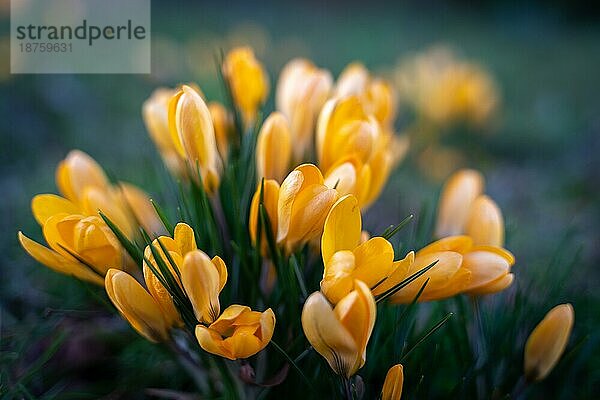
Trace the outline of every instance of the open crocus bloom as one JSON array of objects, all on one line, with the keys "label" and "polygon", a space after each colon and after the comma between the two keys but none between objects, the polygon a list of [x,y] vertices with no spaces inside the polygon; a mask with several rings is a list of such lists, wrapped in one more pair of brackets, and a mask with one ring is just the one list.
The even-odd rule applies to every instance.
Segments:
[{"label": "open crocus bloom", "polygon": [[[72,214],[60,211],[76,212],[78,207],[68,200],[52,195],[42,195],[34,198],[34,214],[42,226],[44,236],[49,248],[35,242],[19,232],[19,240],[24,249],[37,261],[60,273],[71,275],[84,280],[98,284],[102,284],[104,275],[109,268],[113,267],[124,268],[127,256],[112,232],[99,216],[85,216],[81,214]],[[44,208],[40,203],[47,204],[49,208]]]},{"label": "open crocus bloom", "polygon": [[316,292],[310,295],[304,305],[301,319],[304,332],[308,340],[317,352],[326,359],[332,369],[338,374],[347,378],[355,374],[364,364],[366,360],[366,347],[374,326],[376,315],[376,304],[369,288],[361,281],[355,279],[355,289],[344,297],[333,307],[324,295],[320,292]]},{"label": "open crocus bloom", "polygon": [[150,341],[155,342],[166,340],[168,336],[169,323],[163,314],[159,305],[152,295],[147,291],[130,275],[122,271],[114,269],[110,269],[107,273],[105,279],[105,286],[108,296],[120,313],[131,325],[138,333]]},{"label": "open crocus bloom", "polygon": [[481,295],[493,293],[503,290],[511,285],[514,275],[509,271],[514,262],[514,256],[505,249],[491,246],[474,246],[471,238],[467,236],[453,236],[436,241],[417,252],[414,262],[408,266],[407,277],[432,263],[437,262],[434,267],[394,295],[392,301],[398,303],[406,303],[411,302],[427,279],[430,279],[419,300],[422,301],[437,300],[454,296],[460,293],[466,293],[472,295]]},{"label": "open crocus bloom", "polygon": [[264,349],[271,339],[274,331],[275,323],[275,315],[270,308],[263,312],[252,311],[248,306],[232,305],[227,308],[216,321],[207,327],[202,325],[197,325],[195,333],[200,346],[206,351],[232,360],[249,357]]},{"label": "open crocus bloom", "polygon": [[332,303],[336,304],[353,289],[355,279],[363,281],[369,288],[373,288],[387,278],[393,270],[394,251],[392,245],[385,239],[381,237],[374,237],[361,244],[361,228],[362,224],[359,205],[355,196],[347,195],[338,200],[334,205],[329,213],[325,222],[321,243],[321,250],[325,268],[321,285],[321,290]]}]

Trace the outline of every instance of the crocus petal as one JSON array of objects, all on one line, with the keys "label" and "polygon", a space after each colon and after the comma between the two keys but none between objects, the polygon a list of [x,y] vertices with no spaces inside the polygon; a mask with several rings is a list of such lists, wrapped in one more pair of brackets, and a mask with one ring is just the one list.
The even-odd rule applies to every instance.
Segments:
[{"label": "crocus petal", "polygon": [[451,251],[463,254],[469,251],[472,247],[473,242],[471,238],[467,236],[451,236],[436,241],[428,245],[417,252],[417,256],[429,254],[437,252],[446,251]]},{"label": "crocus petal", "polygon": [[37,261],[58,272],[66,275],[70,275],[83,280],[102,285],[104,281],[101,276],[80,263],[67,259],[60,254],[26,237],[22,232],[18,232],[18,238],[24,250]]},{"label": "crocus petal", "polygon": [[437,222],[435,232],[437,237],[444,237],[463,233],[471,208],[472,202],[483,192],[484,184],[484,178],[478,171],[472,170],[460,170],[450,177],[447,181],[442,191],[440,199]]},{"label": "crocus petal", "polygon": [[194,232],[192,228],[188,225],[184,223],[178,223],[175,228],[174,233],[174,240],[177,246],[178,252],[183,256],[189,252],[197,249]]},{"label": "crocus petal", "polygon": [[394,251],[391,243],[382,237],[375,237],[359,245],[354,251],[356,266],[354,277],[364,282],[369,287],[373,287],[379,282],[387,277],[392,272],[393,268]]},{"label": "crocus petal", "polygon": [[214,321],[218,317],[220,312],[219,295],[221,278],[217,267],[206,254],[199,250],[195,250],[187,254],[184,258],[181,273],[182,283],[187,295],[191,302],[197,319],[201,322],[210,323]]},{"label": "crocus petal", "polygon": [[504,258],[495,253],[483,251],[474,251],[463,256],[463,262],[462,267],[470,271],[471,271],[471,281],[467,290],[471,290],[476,289],[493,282],[498,279],[508,274],[510,266]]},{"label": "crocus petal", "polygon": [[352,250],[359,244],[362,226],[360,210],[358,203],[357,198],[351,195],[347,195],[339,199],[333,206],[329,212],[324,224],[324,229],[321,242],[321,251],[324,263],[326,264],[331,256],[336,252],[342,250]]},{"label": "crocus petal", "polygon": [[42,226],[48,218],[56,214],[62,213],[71,214],[80,214],[81,212],[76,204],[69,200],[53,194],[40,194],[42,195],[37,195],[32,199],[31,206],[33,214],[37,222]]},{"label": "crocus petal", "polygon": [[472,238],[475,246],[480,245],[485,245],[501,247],[504,243],[504,222],[500,208],[497,205],[492,199],[485,195],[481,195],[474,200],[466,224],[465,233]]},{"label": "crocus petal", "polygon": [[138,333],[150,341],[155,342],[161,341],[168,338],[167,326],[162,313],[158,305],[150,294],[132,277],[128,274],[120,270],[110,269],[107,273],[105,280],[105,285],[107,293],[112,302],[122,315]]}]

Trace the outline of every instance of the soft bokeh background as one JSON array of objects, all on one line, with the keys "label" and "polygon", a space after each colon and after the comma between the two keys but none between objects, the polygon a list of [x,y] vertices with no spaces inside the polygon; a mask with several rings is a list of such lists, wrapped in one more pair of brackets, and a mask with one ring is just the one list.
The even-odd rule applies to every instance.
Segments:
[{"label": "soft bokeh background", "polygon": [[[8,68],[8,6],[5,0],[0,8],[0,154],[0,211],[0,309],[2,384],[10,377],[38,395],[64,392],[110,394],[114,397],[135,388],[176,386],[184,377],[166,354],[152,350],[121,322],[107,316],[82,286],[37,264],[20,249],[15,236],[19,229],[40,240],[42,236],[29,210],[29,200],[37,193],[55,192],[54,167],[72,148],[82,149],[97,159],[111,174],[140,185],[161,200],[168,194],[162,189],[166,174],[142,123],[140,106],[156,86],[196,81],[211,100],[224,98],[215,73],[215,52],[239,44],[250,44],[269,69],[272,85],[283,64],[294,56],[306,56],[337,75],[348,62],[360,60],[377,73],[389,74],[402,57],[438,44],[451,45],[460,56],[482,64],[494,76],[501,91],[501,106],[486,135],[461,135],[455,149],[468,148],[458,164],[482,169],[487,179],[487,191],[500,205],[507,221],[508,247],[517,256],[516,283],[529,301],[545,305],[544,310],[567,300],[575,305],[575,336],[585,355],[556,373],[565,374],[561,388],[546,380],[537,393],[557,393],[566,398],[589,398],[598,388],[599,311],[600,201],[600,21],[598,9],[565,1],[535,2],[525,6],[516,1],[488,2],[474,8],[466,2],[427,1],[401,6],[390,4],[309,1],[294,5],[274,1],[201,4],[194,2],[152,2],[152,75],[10,75]],[[375,233],[428,205],[431,210],[440,187],[439,176],[452,172],[449,165],[434,173],[418,167],[411,156],[394,174],[380,200],[367,212],[367,226]],[[543,317],[533,314],[529,329]]]}]

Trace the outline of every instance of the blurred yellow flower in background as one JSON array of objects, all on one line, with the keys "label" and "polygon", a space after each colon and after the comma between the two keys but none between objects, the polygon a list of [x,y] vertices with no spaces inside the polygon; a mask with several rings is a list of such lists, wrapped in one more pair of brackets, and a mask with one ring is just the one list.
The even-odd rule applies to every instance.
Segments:
[{"label": "blurred yellow flower in background", "polygon": [[293,147],[293,157],[294,163],[299,163],[306,159],[312,150],[314,132],[318,115],[323,105],[329,97],[333,83],[333,79],[329,71],[317,68],[311,61],[298,58],[288,62],[281,71],[277,85],[276,102],[276,108],[286,116],[290,122]]},{"label": "blurred yellow flower in background", "polygon": [[528,338],[525,346],[524,365],[525,376],[528,381],[538,381],[544,379],[552,370],[559,360],[567,345],[574,322],[574,311],[571,304],[562,304],[555,307],[548,312],[544,318],[535,328]]},{"label": "blurred yellow flower in background", "polygon": [[230,139],[234,131],[234,121],[233,116],[220,102],[213,101],[208,104],[208,108],[211,115],[215,133],[217,148],[221,158],[225,164],[228,160]]},{"label": "blurred yellow flower in background", "polygon": [[413,107],[418,115],[438,125],[445,126],[462,121],[477,125],[482,125],[489,121],[497,109],[499,101],[499,95],[497,87],[493,79],[487,71],[477,64],[459,59],[449,47],[437,46],[426,51],[400,61],[397,67],[395,79],[403,99]]},{"label": "blurred yellow flower in background", "polygon": [[269,93],[269,78],[262,64],[255,57],[253,50],[249,47],[237,47],[228,52],[224,59],[222,67],[223,75],[228,83],[235,105],[241,112],[246,130],[254,124],[260,107],[265,103]]}]

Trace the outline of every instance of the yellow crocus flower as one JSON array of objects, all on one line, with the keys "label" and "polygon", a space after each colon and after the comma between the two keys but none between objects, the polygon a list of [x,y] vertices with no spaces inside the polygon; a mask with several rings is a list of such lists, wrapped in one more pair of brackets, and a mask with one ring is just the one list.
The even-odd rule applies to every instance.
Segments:
[{"label": "yellow crocus flower", "polygon": [[255,121],[259,108],[263,105],[267,98],[269,93],[269,78],[263,66],[255,57],[253,50],[249,47],[237,47],[228,52],[224,60],[222,68],[223,74],[229,85],[234,102],[242,115],[246,129],[252,126]]},{"label": "yellow crocus flower", "polygon": [[154,298],[130,275],[122,271],[114,269],[110,269],[106,275],[105,282],[105,286],[108,296],[119,312],[130,324],[137,332],[151,342],[159,342],[167,340],[169,336],[168,332],[169,326],[159,306]]},{"label": "yellow crocus flower", "polygon": [[543,380],[551,371],[558,362],[566,347],[571,333],[574,322],[574,311],[571,304],[562,304],[555,307],[548,312],[544,318],[535,328],[528,338],[525,346],[524,365],[525,377],[529,382]]},{"label": "yellow crocus flower", "polygon": [[374,115],[383,127],[390,129],[396,116],[397,106],[397,94],[392,84],[384,79],[373,77],[365,66],[358,62],[353,62],[344,69],[337,80],[334,92],[334,97],[358,96],[365,105],[369,113]]},{"label": "yellow crocus flower", "polygon": [[[151,203],[148,195],[136,186],[123,182],[113,185],[109,182],[103,169],[96,161],[84,152],[77,150],[72,150],[63,161],[59,163],[56,172],[56,184],[61,194],[79,207],[79,213],[86,215],[98,215],[98,210],[102,212],[124,232],[128,237],[132,238],[136,236],[138,223],[150,233],[161,233],[163,229],[162,224]],[[32,202],[32,207],[36,206]]]},{"label": "yellow crocus flower", "polygon": [[197,325],[195,333],[200,346],[206,351],[232,360],[247,358],[257,353],[266,347],[273,335],[276,320],[273,312],[270,308],[263,312],[252,311],[248,306],[231,305],[220,315],[218,319],[208,326]]},{"label": "yellow crocus flower", "polygon": [[396,82],[403,95],[403,99],[412,104],[418,114],[439,126],[446,125],[461,121],[469,122],[475,125],[481,125],[490,119],[497,107],[500,97],[495,82],[488,72],[480,66],[474,63],[458,59],[451,50],[445,47],[437,46],[401,62],[396,73]]},{"label": "yellow crocus flower", "polygon": [[[358,195],[362,209],[373,203],[381,192],[394,167],[402,160],[408,148],[408,140],[404,137],[396,137],[391,130],[383,128],[374,115],[369,113],[364,102],[357,96],[330,99],[325,105],[320,115],[317,130],[317,154],[320,167],[325,171],[327,176],[344,173],[347,178],[350,173],[362,181],[360,185],[354,185],[351,193]],[[340,165],[344,165],[344,171],[339,171]],[[349,162],[354,165],[344,164]],[[354,172],[350,171],[354,166]]]},{"label": "yellow crocus flower", "polygon": [[277,243],[285,248],[286,252],[291,252],[306,243],[318,237],[322,234],[324,222],[330,209],[338,198],[337,191],[326,186],[320,170],[312,164],[303,164],[294,169],[285,179],[282,183],[279,191],[277,225]]},{"label": "yellow crocus flower", "polygon": [[181,157],[186,160],[190,173],[195,177],[199,170],[205,189],[209,193],[214,193],[219,185],[222,166],[217,147],[214,127],[211,114],[206,104],[198,91],[184,84],[172,97],[169,104],[168,121],[172,140],[176,149]]},{"label": "yellow crocus flower", "polygon": [[401,364],[396,364],[388,370],[384,383],[382,390],[381,396],[381,400],[400,400],[402,392],[403,384],[404,380],[403,367]]},{"label": "yellow crocus flower", "polygon": [[286,116],[290,122],[293,146],[293,158],[295,163],[300,163],[312,148],[314,131],[319,112],[329,96],[332,86],[333,80],[330,72],[324,69],[319,69],[309,60],[297,58],[292,60],[286,64],[280,74],[277,85],[276,102],[276,108]]},{"label": "yellow crocus flower", "polygon": [[484,178],[478,171],[469,169],[464,169],[458,171],[448,178],[444,186],[440,197],[438,213],[435,233],[438,238],[463,234],[467,223],[472,205],[477,197],[483,193],[484,187]]},{"label": "yellow crocus flower", "polygon": [[317,352],[325,358],[334,372],[346,378],[355,374],[364,364],[366,360],[366,347],[374,326],[376,315],[376,303],[367,285],[361,281],[355,280],[355,289],[344,297],[333,307],[321,292],[316,292],[310,295],[304,305],[301,319],[303,329],[307,339]]},{"label": "yellow crocus flower", "polygon": [[[424,274],[392,296],[392,302],[399,303],[406,303],[411,302],[428,277],[429,281],[418,301],[426,301],[443,299],[462,293],[473,295],[481,295],[493,293],[503,290],[512,284],[514,277],[510,270],[514,262],[514,256],[505,249],[491,246],[474,246],[471,238],[467,236],[453,236],[436,241],[417,252],[413,264],[405,265],[406,273],[397,270],[397,274],[402,275],[406,278],[432,263],[437,261],[436,265]],[[398,276],[395,280],[405,279]]]},{"label": "yellow crocus flower", "polygon": [[367,162],[371,157],[375,141],[381,133],[381,128],[376,118],[366,111],[364,105],[357,96],[347,96],[349,97],[331,99],[325,104],[319,116],[316,141],[317,156],[320,168],[326,171],[338,160],[353,155],[363,162]]},{"label": "yellow crocus flower", "polygon": [[143,120],[152,140],[159,151],[164,163],[174,176],[185,177],[187,174],[185,161],[176,149],[171,137],[168,120],[168,109],[170,100],[176,92],[176,89],[164,88],[157,88],[144,103],[142,109]]},{"label": "yellow crocus flower", "polygon": [[229,146],[230,136],[234,130],[234,122],[232,114],[220,103],[215,101],[213,101],[208,104],[208,108],[212,118],[216,139],[217,148],[222,160],[226,163],[229,155]]},{"label": "yellow crocus flower", "polygon": [[[173,238],[162,236],[154,240],[152,244],[154,251],[169,269],[171,275],[175,281],[186,293],[193,307],[197,320],[206,323],[210,323],[219,315],[220,307],[218,296],[227,281],[227,270],[224,262],[218,255],[211,259],[203,252],[197,249],[194,233],[191,227],[184,223],[178,223],[175,228]],[[171,324],[182,324],[181,320],[173,302],[171,295],[156,276],[148,264],[151,263],[154,270],[160,271],[151,247],[147,246],[144,252],[145,259],[143,269],[145,281],[149,291],[156,300]],[[168,252],[171,260],[164,253],[163,248]],[[179,270],[179,274],[174,270],[175,266]],[[175,265],[171,265],[172,260]]]},{"label": "yellow crocus flower", "polygon": [[[23,233],[19,232],[19,241],[26,252],[39,262],[58,272],[69,275],[98,284],[102,284],[102,278],[110,267],[124,268],[127,261],[124,251],[110,229],[100,217],[63,213],[54,214],[45,219],[42,226],[44,236],[49,248],[42,245],[26,237]],[[50,195],[39,195],[45,197],[38,197],[34,199],[35,203],[52,202]],[[54,203],[56,207],[60,199]],[[56,195],[55,198],[62,199]],[[69,200],[63,199],[66,203]]]},{"label": "yellow crocus flower", "polygon": [[324,266],[324,272],[321,284],[321,290],[334,305],[353,290],[355,280],[357,279],[363,282],[370,288],[374,288],[390,275],[394,266],[394,253],[392,245],[385,239],[381,237],[374,237],[361,244],[361,229],[362,223],[357,198],[351,195],[347,195],[338,200],[331,209],[324,224],[324,229],[321,241],[321,250]]},{"label": "yellow crocus flower", "polygon": [[289,171],[292,147],[290,127],[287,118],[281,113],[277,112],[273,112],[264,122],[258,135],[256,147],[256,162],[257,176],[259,181],[263,178],[276,180],[281,183]]}]

